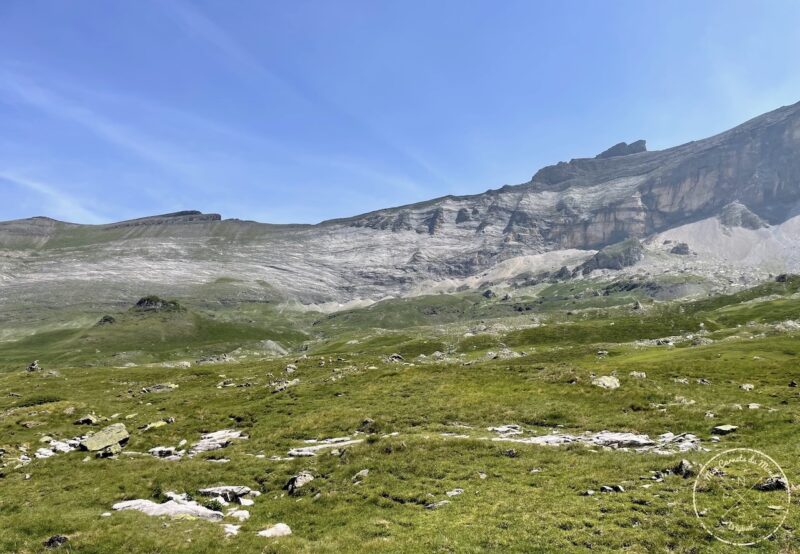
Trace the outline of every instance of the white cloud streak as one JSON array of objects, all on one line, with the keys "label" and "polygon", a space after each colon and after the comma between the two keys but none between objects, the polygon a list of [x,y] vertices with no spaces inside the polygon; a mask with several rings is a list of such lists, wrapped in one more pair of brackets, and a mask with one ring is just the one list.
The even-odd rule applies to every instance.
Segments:
[{"label": "white cloud streak", "polygon": [[18,175],[6,172],[0,172],[0,182],[5,182],[22,189],[37,194],[44,202],[44,207],[49,215],[72,222],[89,223],[100,223],[107,222],[106,218],[88,208],[76,198],[64,192],[63,187],[59,187]]}]

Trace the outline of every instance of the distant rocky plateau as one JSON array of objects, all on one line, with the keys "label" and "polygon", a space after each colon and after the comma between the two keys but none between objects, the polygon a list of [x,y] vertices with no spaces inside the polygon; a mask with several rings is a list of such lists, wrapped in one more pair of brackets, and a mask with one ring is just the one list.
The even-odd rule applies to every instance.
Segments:
[{"label": "distant rocky plateau", "polygon": [[648,151],[643,140],[615,145],[594,158],[573,159],[540,169],[529,182],[469,196],[450,196],[312,225],[275,225],[231,219],[195,211],[185,211],[104,225],[81,225],[40,217],[0,223],[0,311],[19,313],[32,306],[90,304],[94,306],[127,305],[145,295],[206,298],[210,301],[266,301],[333,309],[388,297],[452,291],[506,284],[519,275],[551,272],[570,279],[593,279],[613,271],[653,275],[698,275],[722,286],[744,286],[800,266],[800,103],[764,114],[721,134],[660,151]]}]

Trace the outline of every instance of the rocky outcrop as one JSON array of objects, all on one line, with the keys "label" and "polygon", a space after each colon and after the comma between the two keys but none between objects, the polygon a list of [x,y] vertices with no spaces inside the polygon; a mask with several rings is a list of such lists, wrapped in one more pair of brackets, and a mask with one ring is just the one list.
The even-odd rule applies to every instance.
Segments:
[{"label": "rocky outcrop", "polygon": [[141,298],[137,301],[133,308],[134,311],[141,312],[169,312],[181,310],[181,306],[177,301],[171,300],[166,300],[154,295]]},{"label": "rocky outcrop", "polygon": [[617,270],[631,266],[641,260],[644,255],[644,250],[640,242],[636,239],[629,239],[620,243],[603,248],[589,260],[577,268],[575,272],[580,272],[584,274],[588,274],[597,269],[608,269]]},{"label": "rocky outcrop", "polygon": [[124,424],[120,423],[115,423],[87,437],[81,441],[80,446],[83,450],[94,451],[99,451],[107,448],[118,447],[125,444],[129,438],[129,434]]},{"label": "rocky outcrop", "polygon": [[747,229],[756,230],[768,226],[767,223],[751,211],[743,204],[739,202],[732,202],[724,207],[721,211],[718,217],[720,223],[727,227],[741,227]]},{"label": "rocky outcrop", "polygon": [[615,145],[596,156],[596,159],[601,159],[634,154],[646,151],[646,140],[638,140],[628,145],[626,142],[621,142]]}]

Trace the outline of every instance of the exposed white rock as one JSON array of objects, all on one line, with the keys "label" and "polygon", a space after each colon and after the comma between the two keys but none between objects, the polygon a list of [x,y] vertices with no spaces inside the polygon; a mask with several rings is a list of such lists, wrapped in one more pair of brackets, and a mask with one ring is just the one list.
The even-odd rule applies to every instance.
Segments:
[{"label": "exposed white rock", "polygon": [[230,502],[238,502],[240,498],[250,494],[252,491],[248,486],[217,486],[215,487],[203,488],[198,491],[199,494],[204,496],[221,497]]},{"label": "exposed white rock", "polygon": [[211,451],[227,447],[233,439],[247,439],[241,431],[225,429],[219,431],[203,434],[200,441],[192,446],[189,451],[188,456],[191,457],[203,452]]},{"label": "exposed white rock", "polygon": [[496,427],[490,427],[486,429],[492,432],[506,436],[510,436],[519,435],[523,433],[522,429],[519,425],[513,424],[509,424]]},{"label": "exposed white rock", "polygon": [[654,440],[647,435],[622,432],[602,431],[598,433],[586,433],[582,435],[574,435],[558,432],[545,435],[524,438],[504,437],[492,438],[493,441],[511,442],[544,446],[559,446],[572,443],[579,443],[590,446],[597,446],[614,449],[630,449],[640,452],[650,452],[660,454],[665,454],[695,450],[703,450],[699,438],[694,435],[686,433],[678,435],[671,433],[664,433]]},{"label": "exposed white rock", "polygon": [[172,499],[160,504],[146,499],[141,499],[125,501],[117,503],[111,507],[115,510],[135,510],[155,517],[165,516],[173,518],[184,517],[189,517],[217,521],[222,520],[223,513],[211,510],[195,502],[178,498],[180,499]]},{"label": "exposed white rock", "polygon": [[241,525],[229,524],[224,524],[223,527],[226,536],[233,536],[238,535]]},{"label": "exposed white rock", "polygon": [[603,376],[592,379],[592,384],[598,387],[611,390],[616,389],[620,387],[620,382],[618,378],[613,376]]},{"label": "exposed white rock", "polygon": [[262,537],[273,538],[287,536],[292,534],[290,527],[284,523],[279,523],[271,527],[258,532],[257,535]]},{"label": "exposed white rock", "polygon": [[289,450],[288,456],[293,457],[306,457],[315,456],[317,452],[329,449],[356,444],[363,442],[363,439],[352,439],[349,437],[340,437],[338,438],[327,439],[320,441],[312,440],[304,441],[308,444],[311,444],[311,446],[300,447]]}]

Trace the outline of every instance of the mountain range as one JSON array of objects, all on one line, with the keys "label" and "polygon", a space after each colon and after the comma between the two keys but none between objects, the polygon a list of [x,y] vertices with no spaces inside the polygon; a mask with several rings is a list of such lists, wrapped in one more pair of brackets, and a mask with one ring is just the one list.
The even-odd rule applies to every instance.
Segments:
[{"label": "mountain range", "polygon": [[274,302],[326,311],[367,304],[384,298],[492,287],[515,287],[541,279],[588,279],[617,274],[648,276],[692,275],[716,290],[752,284],[775,274],[800,269],[800,103],[764,114],[721,134],[664,150],[647,152],[644,140],[617,144],[594,158],[580,158],[541,168],[529,182],[468,196],[450,196],[312,225],[273,225],[186,211],[103,225],[80,225],[42,217],[0,222],[0,313],[14,313],[17,318],[31,307],[123,305],[149,293],[224,302]]}]

